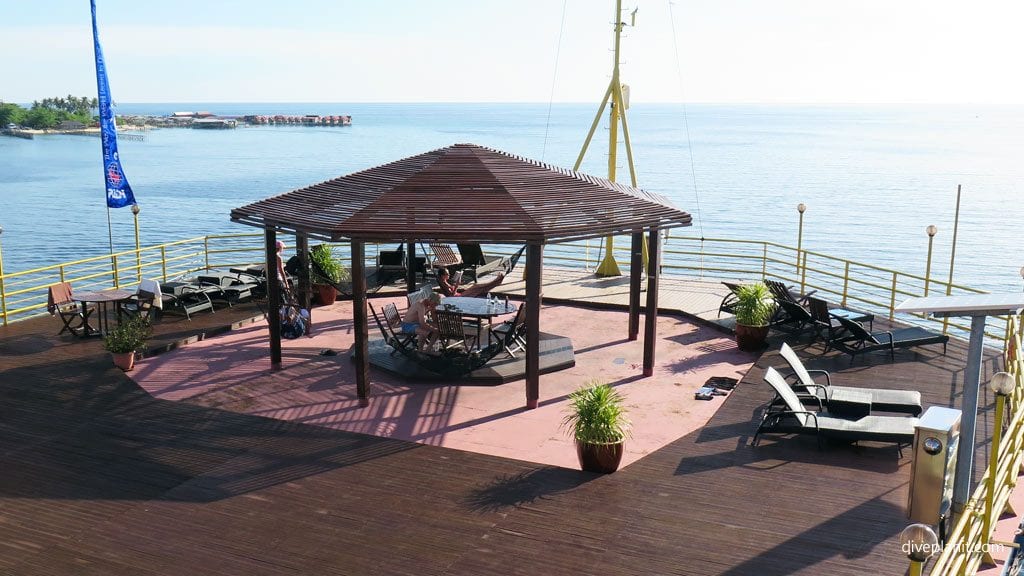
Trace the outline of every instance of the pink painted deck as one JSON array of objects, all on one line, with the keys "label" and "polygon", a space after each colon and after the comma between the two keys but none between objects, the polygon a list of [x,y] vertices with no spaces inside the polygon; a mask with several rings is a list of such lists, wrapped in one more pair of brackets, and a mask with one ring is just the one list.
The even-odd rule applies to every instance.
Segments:
[{"label": "pink painted deck", "polygon": [[[622,465],[626,465],[703,426],[723,402],[724,396],[707,401],[694,400],[694,391],[712,376],[741,378],[757,356],[739,351],[730,337],[674,316],[661,316],[658,321],[657,361],[653,377],[642,378],[642,341],[627,341],[628,313],[563,306],[544,306],[541,330],[572,337],[576,355],[576,367],[540,377],[540,408],[525,410],[525,382],[521,380],[499,385],[461,385],[457,383],[413,382],[371,368],[371,397],[369,407],[358,406],[349,351],[353,343],[351,301],[313,309],[314,335],[283,342],[283,370],[270,371],[268,331],[263,321],[140,362],[131,375],[151,395],[268,417],[565,467],[578,467],[572,442],[561,425],[567,406],[566,395],[592,378],[615,385],[624,396],[633,426]],[[338,356],[320,356],[321,349],[337,350]],[[370,337],[378,336],[374,325]]]}]

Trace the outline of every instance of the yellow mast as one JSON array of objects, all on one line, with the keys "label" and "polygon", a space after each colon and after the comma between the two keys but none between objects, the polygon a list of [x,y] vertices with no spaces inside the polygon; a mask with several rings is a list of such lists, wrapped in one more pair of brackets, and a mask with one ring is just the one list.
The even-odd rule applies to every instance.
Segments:
[{"label": "yellow mast", "polygon": [[[612,181],[616,180],[617,147],[619,122],[621,122],[632,186],[637,187],[637,181],[630,142],[626,112],[628,105],[628,87],[621,84],[619,73],[619,61],[621,32],[625,24],[622,19],[621,0],[616,0],[614,35],[613,66],[611,80],[573,169],[578,171],[606,106],[610,104],[609,131],[608,179]],[[605,251],[603,259],[596,271],[597,276],[620,276],[621,272],[613,254],[613,237],[609,236],[605,240]],[[636,8],[631,14],[630,27],[635,25]],[[646,263],[646,242],[644,248],[644,260]]]}]

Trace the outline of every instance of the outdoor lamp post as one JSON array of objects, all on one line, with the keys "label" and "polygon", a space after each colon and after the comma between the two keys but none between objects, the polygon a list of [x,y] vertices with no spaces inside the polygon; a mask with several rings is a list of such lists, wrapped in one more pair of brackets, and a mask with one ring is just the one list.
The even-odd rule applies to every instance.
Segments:
[{"label": "outdoor lamp post", "polygon": [[927,296],[929,292],[930,276],[930,272],[932,260],[933,244],[934,237],[938,231],[937,227],[933,225],[929,225],[926,229],[929,238],[928,241],[928,245],[926,269],[924,289],[924,296]]},{"label": "outdoor lamp post", "polygon": [[901,550],[905,553],[911,562],[909,576],[922,576],[923,563],[938,550],[938,538],[930,526],[920,523],[908,525],[901,533],[899,538]]},{"label": "outdoor lamp post", "polygon": [[798,239],[797,252],[797,271],[799,273],[802,250],[802,239],[803,217],[806,210],[806,205],[803,203],[799,203],[797,207],[799,214]]},{"label": "outdoor lamp post", "polygon": [[[1006,372],[999,372],[994,374],[989,383],[989,387],[996,397],[996,404],[995,419],[993,427],[993,435],[989,460],[988,486],[985,511],[983,539],[991,538],[992,530],[994,495],[997,484],[998,455],[1001,445],[1001,441],[1004,419],[1006,401],[1010,394],[1014,391],[1015,383],[1013,375]],[[990,555],[986,552],[986,561],[992,562]]]},{"label": "outdoor lamp post", "polygon": [[131,206],[131,211],[133,215],[135,240],[136,262],[136,270],[137,280],[141,281],[141,265],[140,244],[139,223],[138,216],[141,210],[137,203]]}]

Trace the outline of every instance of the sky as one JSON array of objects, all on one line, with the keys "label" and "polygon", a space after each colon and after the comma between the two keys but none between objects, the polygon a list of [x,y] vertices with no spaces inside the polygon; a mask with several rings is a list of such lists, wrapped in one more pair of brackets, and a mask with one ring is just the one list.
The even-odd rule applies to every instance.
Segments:
[{"label": "sky", "polygon": [[[115,102],[594,102],[601,100],[610,78],[615,0],[177,0],[171,2],[96,0],[101,38]],[[667,0],[623,0],[625,13],[637,8],[636,26],[624,29],[621,74],[634,102],[791,103],[931,103],[1024,104],[1024,35],[1018,32],[1024,17],[1024,2],[1011,0]],[[0,53],[7,55],[0,79],[0,100],[25,103],[55,95],[96,93],[88,0],[0,0]]]}]

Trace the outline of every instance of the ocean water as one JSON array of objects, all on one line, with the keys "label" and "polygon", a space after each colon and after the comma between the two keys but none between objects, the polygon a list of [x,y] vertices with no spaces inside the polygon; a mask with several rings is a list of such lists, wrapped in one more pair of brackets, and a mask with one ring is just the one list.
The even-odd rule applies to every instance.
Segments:
[{"label": "ocean water", "polygon": [[[803,248],[923,275],[929,225],[937,226],[933,272],[942,279],[948,274],[957,186],[962,185],[955,282],[993,291],[1021,290],[1020,226],[1024,219],[1024,108],[960,106],[815,106],[634,104],[629,111],[629,126],[640,187],[665,195],[694,216],[694,226],[672,235],[769,240],[796,246],[799,202],[805,204]],[[166,129],[148,131],[143,142],[120,141],[122,163],[142,210],[140,217],[143,245],[213,233],[249,232],[257,229],[230,223],[229,210],[252,201],[454,143],[471,142],[572,168],[597,107],[592,104],[519,104],[174,104],[120,104],[117,113],[167,114],[179,110],[209,110],[218,114],[352,114],[351,128],[250,127],[221,131]],[[55,134],[30,140],[0,137],[0,220],[4,267],[9,272],[108,252],[108,241],[99,138]],[[581,171],[606,177],[607,129],[597,132]],[[124,209],[110,211],[116,251],[134,247],[131,212]],[[624,153],[619,149],[618,181],[629,182]]]}]

